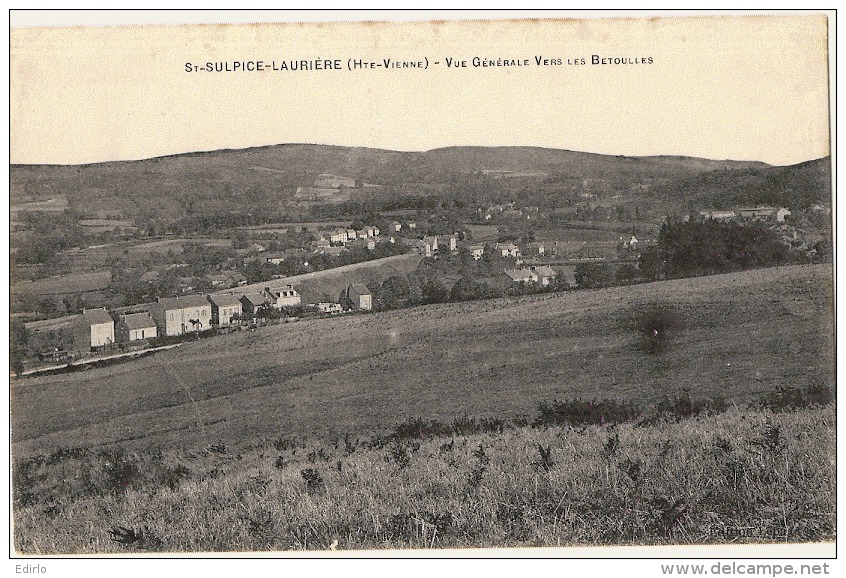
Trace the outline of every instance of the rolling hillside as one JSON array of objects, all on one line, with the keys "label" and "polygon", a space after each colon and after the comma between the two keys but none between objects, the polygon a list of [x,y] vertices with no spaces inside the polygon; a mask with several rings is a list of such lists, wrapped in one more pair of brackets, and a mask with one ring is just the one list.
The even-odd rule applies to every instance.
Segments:
[{"label": "rolling hillside", "polygon": [[815,203],[831,203],[831,161],[829,157],[786,167],[745,167],[722,171],[705,172],[672,184],[655,188],[656,197],[672,203],[682,198],[687,200],[691,206],[729,209],[736,205],[769,205],[784,206],[796,209],[808,209]]},{"label": "rolling hillside", "polygon": [[[449,420],[457,416],[504,417],[535,413],[538,401],[576,397],[632,400],[647,405],[688,388],[695,398],[722,396],[741,405],[781,386],[834,385],[831,267],[822,265],[765,269],[734,274],[606,289],[467,303],[437,305],[384,313],[305,321],[194,342],[135,362],[65,375],[18,380],[12,383],[12,453],[20,457],[61,447],[98,446],[119,443],[129,448],[195,446],[220,442],[237,447],[264,438],[375,432],[415,417]],[[661,353],[648,353],[634,320],[657,306],[674,320]]]},{"label": "rolling hillside", "polygon": [[[64,195],[71,208],[85,214],[106,208],[121,213],[124,218],[170,220],[187,215],[250,211],[251,206],[295,208],[297,187],[311,187],[323,173],[381,186],[354,190],[354,200],[374,195],[410,194],[449,190],[470,194],[470,186],[490,187],[498,184],[496,174],[507,172],[530,175],[533,182],[548,180],[568,187],[599,186],[604,190],[624,192],[674,183],[716,171],[767,169],[767,164],[756,162],[720,161],[682,157],[622,157],[534,147],[453,147],[422,152],[404,152],[320,145],[290,144],[246,149],[192,153],[141,160],[70,166],[14,165],[10,167],[11,203],[36,202]],[[494,176],[480,176],[485,171],[495,171]]]}]

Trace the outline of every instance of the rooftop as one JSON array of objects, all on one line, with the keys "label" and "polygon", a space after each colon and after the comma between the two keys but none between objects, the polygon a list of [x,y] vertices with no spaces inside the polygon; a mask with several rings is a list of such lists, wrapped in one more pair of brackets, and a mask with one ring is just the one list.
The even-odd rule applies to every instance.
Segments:
[{"label": "rooftop", "polygon": [[148,313],[136,313],[134,314],[128,314],[121,317],[123,323],[130,329],[142,329],[155,327],[155,323]]}]

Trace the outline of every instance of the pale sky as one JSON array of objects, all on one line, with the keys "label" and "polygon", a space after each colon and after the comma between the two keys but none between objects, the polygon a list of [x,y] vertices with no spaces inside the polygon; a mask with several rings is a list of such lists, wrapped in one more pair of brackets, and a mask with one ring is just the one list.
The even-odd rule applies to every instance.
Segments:
[{"label": "pale sky", "polygon": [[[354,23],[32,28],[11,29],[10,93],[11,163],[67,164],[144,158],[186,152],[301,142],[420,151],[455,145],[526,145],[623,155],[685,155],[718,159],[759,160],[774,164],[791,164],[829,155],[827,29],[824,15],[413,23]],[[340,59],[343,70],[214,73],[186,71],[186,64],[263,62]],[[347,70],[349,59],[428,61],[428,69]],[[473,57],[529,61],[526,67],[473,67]],[[594,57],[651,60],[651,64],[591,64]],[[467,68],[447,68],[446,58],[467,61]],[[561,60],[561,65],[536,65],[535,57]]]}]

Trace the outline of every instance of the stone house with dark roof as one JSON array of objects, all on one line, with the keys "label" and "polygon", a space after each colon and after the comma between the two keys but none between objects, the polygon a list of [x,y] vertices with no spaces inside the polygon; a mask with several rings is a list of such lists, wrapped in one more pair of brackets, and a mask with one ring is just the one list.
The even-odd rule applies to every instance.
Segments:
[{"label": "stone house with dark roof", "polygon": [[119,342],[124,343],[158,337],[157,327],[149,312],[139,312],[135,313],[120,314],[117,326],[117,336]]}]

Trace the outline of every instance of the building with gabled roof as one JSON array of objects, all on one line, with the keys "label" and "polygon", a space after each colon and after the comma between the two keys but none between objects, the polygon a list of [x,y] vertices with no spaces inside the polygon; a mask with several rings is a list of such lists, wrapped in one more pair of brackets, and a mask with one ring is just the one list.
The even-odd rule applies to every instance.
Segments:
[{"label": "building with gabled roof", "polygon": [[557,276],[556,271],[552,267],[543,265],[545,266],[530,266],[529,268],[537,277],[536,281],[542,286],[546,286],[553,282]]},{"label": "building with gabled roof", "polygon": [[520,257],[519,247],[512,243],[496,243],[495,247],[495,251],[499,253],[503,257]]},{"label": "building with gabled roof", "polygon": [[296,306],[301,304],[301,295],[294,289],[293,285],[288,284],[274,288],[266,287],[263,292],[266,302],[272,307],[279,309]]},{"label": "building with gabled roof", "polygon": [[254,318],[258,309],[267,305],[266,299],[264,295],[259,293],[252,293],[239,296],[242,308],[242,317],[249,319]]},{"label": "building with gabled roof", "polygon": [[346,310],[372,310],[372,296],[370,291],[363,283],[352,283],[345,288],[341,293],[339,301],[342,307]]},{"label": "building with gabled roof", "polygon": [[480,244],[474,244],[469,246],[468,245],[468,250],[473,259],[477,261],[481,259],[484,253],[484,245]]},{"label": "building with gabled roof", "polygon": [[424,236],[422,240],[425,243],[430,246],[430,249],[432,253],[438,250],[438,236]]},{"label": "building with gabled roof", "polygon": [[74,347],[80,351],[88,351],[110,345],[115,342],[114,321],[111,316],[105,308],[99,309],[85,309],[82,313],[74,322]]},{"label": "building with gabled roof", "polygon": [[194,331],[202,331],[211,328],[211,305],[205,295],[184,295],[172,298],[159,298],[157,302],[150,305],[150,312],[157,325],[160,334],[166,336],[178,336]]},{"label": "building with gabled roof", "polygon": [[118,341],[122,343],[158,337],[157,325],[148,312],[140,312],[135,313],[120,314],[117,325],[118,333]]},{"label": "building with gabled roof", "polygon": [[506,269],[504,272],[514,283],[532,283],[538,281],[538,275],[529,269]]},{"label": "building with gabled roof", "polygon": [[240,316],[242,312],[242,307],[240,299],[234,295],[208,295],[207,299],[211,305],[211,321],[212,325],[223,326],[230,325],[235,317]]}]

